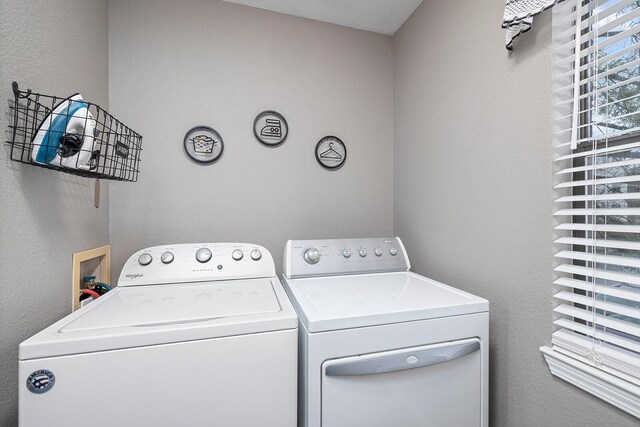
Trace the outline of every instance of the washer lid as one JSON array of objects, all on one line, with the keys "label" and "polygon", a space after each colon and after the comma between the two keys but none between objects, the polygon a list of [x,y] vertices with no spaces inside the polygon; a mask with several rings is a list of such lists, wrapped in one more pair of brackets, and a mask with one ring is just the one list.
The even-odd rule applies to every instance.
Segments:
[{"label": "washer lid", "polygon": [[233,283],[225,282],[194,283],[188,284],[152,286],[147,289],[139,287],[123,288],[101,304],[95,306],[61,328],[62,333],[124,327],[141,327],[198,322],[234,316],[242,316],[254,314],[279,312],[280,306],[269,280],[245,280]]},{"label": "washer lid", "polygon": [[487,300],[410,272],[385,273],[294,279],[286,279],[284,283],[298,312],[309,332],[319,332],[418,320],[461,315],[489,311],[489,304]]},{"label": "washer lid", "polygon": [[27,340],[20,345],[20,360],[169,343],[296,328],[297,320],[295,313],[278,280],[274,278],[159,285],[153,286],[116,288],[103,297],[68,316]]}]

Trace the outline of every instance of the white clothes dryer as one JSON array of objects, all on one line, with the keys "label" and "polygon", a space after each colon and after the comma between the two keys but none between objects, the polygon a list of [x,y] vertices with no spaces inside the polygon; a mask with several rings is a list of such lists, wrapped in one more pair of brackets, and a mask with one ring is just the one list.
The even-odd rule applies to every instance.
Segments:
[{"label": "white clothes dryer", "polygon": [[489,304],[486,300],[411,272],[407,254],[399,238],[300,240],[287,242],[284,257],[284,285],[299,315],[299,426],[314,427],[488,427],[488,336]]},{"label": "white clothes dryer", "polygon": [[297,369],[297,316],[276,275],[272,256],[265,248],[250,244],[223,243],[219,244],[180,244],[147,248],[134,254],[125,264],[116,288],[25,341],[19,347],[19,421],[21,427],[143,426],[206,426],[245,427],[249,426],[294,427],[296,423]]}]

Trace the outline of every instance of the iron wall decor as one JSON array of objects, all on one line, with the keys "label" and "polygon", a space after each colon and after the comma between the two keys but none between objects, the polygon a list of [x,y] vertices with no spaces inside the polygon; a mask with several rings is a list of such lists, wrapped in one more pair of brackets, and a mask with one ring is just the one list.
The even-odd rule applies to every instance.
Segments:
[{"label": "iron wall decor", "polygon": [[253,128],[254,134],[258,141],[267,146],[277,146],[281,144],[286,140],[288,133],[288,123],[282,114],[272,110],[267,110],[262,112],[255,118]]},{"label": "iron wall decor", "polygon": [[190,158],[199,163],[206,164],[212,163],[219,159],[223,152],[224,144],[222,137],[215,129],[207,126],[197,126],[190,129],[186,134],[184,138],[184,147],[185,151]]},{"label": "iron wall decor", "polygon": [[332,170],[340,168],[346,160],[347,154],[346,146],[340,138],[333,136],[324,136],[317,144],[315,150],[315,155],[319,164],[325,168]]}]

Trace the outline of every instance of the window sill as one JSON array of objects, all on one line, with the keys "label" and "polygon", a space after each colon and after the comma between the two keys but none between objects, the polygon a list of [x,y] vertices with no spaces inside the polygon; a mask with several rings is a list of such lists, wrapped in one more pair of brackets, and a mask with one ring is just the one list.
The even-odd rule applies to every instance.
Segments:
[{"label": "window sill", "polygon": [[567,356],[549,347],[540,347],[552,374],[598,397],[635,416],[640,418],[640,386],[632,384],[608,373]]}]

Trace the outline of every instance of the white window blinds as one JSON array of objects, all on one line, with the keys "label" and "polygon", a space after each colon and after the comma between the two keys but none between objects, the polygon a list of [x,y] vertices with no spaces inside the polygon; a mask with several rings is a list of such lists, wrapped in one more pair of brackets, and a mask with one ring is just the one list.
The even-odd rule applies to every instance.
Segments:
[{"label": "white window blinds", "polygon": [[[564,378],[640,417],[640,28],[640,0],[567,0],[555,6],[553,23],[554,45],[554,94],[556,101],[554,127],[555,143],[555,303],[555,331],[552,337],[552,349],[542,348],[547,356],[555,354],[555,361],[547,357],[553,373],[563,378],[560,367],[551,365],[559,360],[578,371],[582,367],[596,383],[585,384],[585,378]],[[604,383],[609,389],[597,391]]]}]

